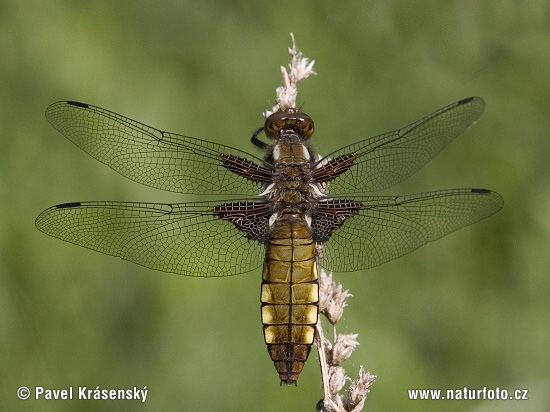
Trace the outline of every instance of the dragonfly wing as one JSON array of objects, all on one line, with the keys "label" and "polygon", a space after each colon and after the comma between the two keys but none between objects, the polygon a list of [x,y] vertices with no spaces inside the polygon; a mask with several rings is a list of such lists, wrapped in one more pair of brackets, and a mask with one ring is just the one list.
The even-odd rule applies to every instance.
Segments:
[{"label": "dragonfly wing", "polygon": [[[314,232],[319,242],[324,244],[322,260],[322,266],[330,270],[342,272],[370,268],[399,257],[465,226],[472,224],[497,212],[503,206],[503,200],[498,193],[484,189],[455,189],[400,196],[377,196],[361,197],[350,200],[343,198],[333,198],[328,200],[313,217]],[[335,215],[343,216],[341,220],[333,219]],[[336,222],[331,226],[326,222]]]},{"label": "dragonfly wing", "polygon": [[231,202],[233,203],[207,202],[170,204],[99,201],[66,203],[46,209],[36,219],[37,228],[47,234],[71,243],[125,259],[152,269],[185,275],[209,277],[233,275],[250,271],[259,267],[264,261],[264,245],[252,238],[251,234],[239,229],[230,215],[235,208],[242,214],[246,208],[254,215],[256,233],[267,232],[269,211],[264,201]]},{"label": "dragonfly wing", "polygon": [[330,196],[347,194],[362,193],[379,190],[389,187],[407,178],[418,170],[455,138],[472,126],[484,110],[485,102],[481,97],[471,97],[446,106],[403,128],[367,139],[345,147],[330,154],[317,162],[317,168],[314,173],[314,183],[328,183],[327,191]]},{"label": "dragonfly wing", "polygon": [[86,152],[124,176],[143,184],[160,189],[182,193],[199,194],[258,195],[263,184],[271,180],[271,172],[259,158],[234,148],[190,137],[162,131],[104,109],[83,103],[63,101],[50,105],[46,112],[46,117],[50,123],[66,137]]}]

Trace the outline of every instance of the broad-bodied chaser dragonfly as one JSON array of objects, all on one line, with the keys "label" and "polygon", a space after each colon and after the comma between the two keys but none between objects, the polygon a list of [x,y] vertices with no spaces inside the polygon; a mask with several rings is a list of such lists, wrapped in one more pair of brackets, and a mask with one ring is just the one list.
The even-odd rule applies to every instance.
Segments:
[{"label": "broad-bodied chaser dragonfly", "polygon": [[152,187],[185,194],[224,195],[233,200],[167,204],[159,203],[100,201],[64,203],[47,209],[36,218],[36,227],[48,235],[107,254],[120,257],[152,269],[191,276],[228,276],[252,271],[262,266],[261,313],[265,343],[282,382],[291,383],[297,380],[310,351],[318,318],[318,264],[330,271],[345,272],[374,267],[410,252],[427,243],[491,215],[501,208],[503,201],[498,193],[485,189],[456,189],[398,196],[351,196],[387,188],[413,174],[456,137],[473,125],[484,109],[484,99],[471,97],[448,105],[405,127],[357,142],[322,157],[312,151],[310,141],[315,128],[312,119],[299,109],[280,110],[268,117],[263,128],[269,143],[258,138],[259,131],[252,136],[252,143],[265,153],[261,157],[224,145],[160,130],[92,105],[69,101],[53,103],[46,111],[47,120],[66,137],[90,155],[132,180]]}]

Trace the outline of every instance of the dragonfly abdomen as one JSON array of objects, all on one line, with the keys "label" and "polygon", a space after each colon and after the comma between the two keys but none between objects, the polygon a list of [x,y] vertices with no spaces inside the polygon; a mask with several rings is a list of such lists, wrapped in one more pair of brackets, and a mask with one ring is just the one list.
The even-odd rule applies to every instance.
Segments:
[{"label": "dragonfly abdomen", "polygon": [[319,292],[317,272],[317,257],[311,229],[304,216],[293,214],[286,214],[277,218],[270,229],[269,237],[263,271],[263,279],[261,293],[261,310],[265,341],[282,383],[291,383],[296,381],[309,354],[313,341],[315,324],[317,324]]}]

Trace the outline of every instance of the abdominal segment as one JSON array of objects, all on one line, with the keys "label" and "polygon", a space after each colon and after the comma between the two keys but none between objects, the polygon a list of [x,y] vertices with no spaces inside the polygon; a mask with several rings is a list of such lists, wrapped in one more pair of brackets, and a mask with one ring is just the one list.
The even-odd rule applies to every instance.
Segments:
[{"label": "abdominal segment", "polygon": [[311,229],[303,216],[291,214],[278,217],[271,227],[263,271],[263,278],[261,294],[261,310],[264,335],[268,350],[282,382],[291,383],[297,380],[310,351],[314,336],[314,329],[317,322],[319,293],[315,245],[313,241]]}]

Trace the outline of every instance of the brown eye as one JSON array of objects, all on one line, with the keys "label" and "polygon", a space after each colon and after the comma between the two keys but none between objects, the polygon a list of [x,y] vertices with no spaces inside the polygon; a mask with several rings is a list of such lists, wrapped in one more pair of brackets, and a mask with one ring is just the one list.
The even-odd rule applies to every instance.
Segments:
[{"label": "brown eye", "polygon": [[312,120],[308,115],[302,114],[302,118],[300,120],[298,124],[299,132],[302,136],[306,138],[310,138],[313,135],[314,131],[314,124]]},{"label": "brown eye", "polygon": [[265,129],[267,135],[272,138],[276,136],[284,125],[285,123],[283,119],[272,119],[268,118],[266,122]]},{"label": "brown eye", "polygon": [[287,109],[287,110],[274,113],[266,119],[264,128],[266,134],[269,138],[276,139],[282,129],[293,129],[302,137],[307,139],[311,137],[314,131],[314,124],[311,118],[304,113],[298,112],[294,109]]},{"label": "brown eye", "polygon": [[275,138],[278,134],[281,129],[285,124],[285,116],[284,118],[285,113],[280,112],[276,112],[267,118],[265,122],[265,127],[264,125],[266,135],[270,138]]},{"label": "brown eye", "polygon": [[285,119],[280,119],[276,121],[272,124],[272,126],[273,130],[277,133],[286,125]]}]

